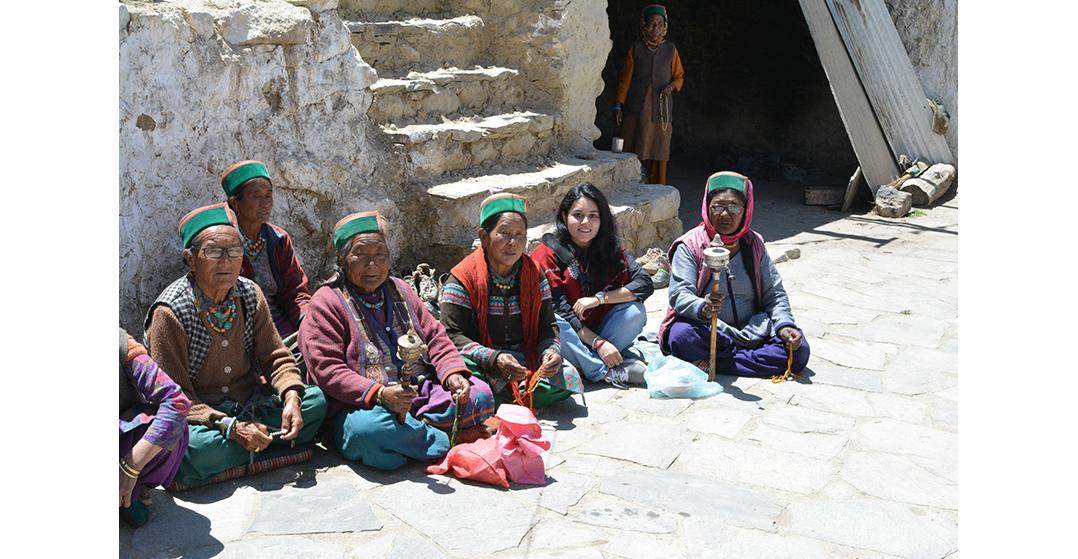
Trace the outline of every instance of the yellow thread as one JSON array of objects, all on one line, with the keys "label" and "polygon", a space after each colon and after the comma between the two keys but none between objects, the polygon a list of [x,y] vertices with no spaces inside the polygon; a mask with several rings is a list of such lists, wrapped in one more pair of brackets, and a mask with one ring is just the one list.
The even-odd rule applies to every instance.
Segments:
[{"label": "yellow thread", "polygon": [[792,364],[794,348],[792,342],[787,342],[786,346],[788,354],[788,358],[786,371],[782,375],[778,375],[771,377],[771,381],[776,384],[792,379],[797,380],[800,378],[800,374],[792,372]]}]

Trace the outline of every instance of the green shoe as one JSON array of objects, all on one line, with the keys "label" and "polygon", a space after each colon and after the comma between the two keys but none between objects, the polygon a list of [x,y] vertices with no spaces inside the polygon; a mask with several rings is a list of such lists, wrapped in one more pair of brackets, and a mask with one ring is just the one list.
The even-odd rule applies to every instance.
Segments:
[{"label": "green shoe", "polygon": [[146,505],[137,499],[132,503],[130,507],[124,508],[120,507],[120,519],[133,528],[141,527],[147,523],[149,514]]}]

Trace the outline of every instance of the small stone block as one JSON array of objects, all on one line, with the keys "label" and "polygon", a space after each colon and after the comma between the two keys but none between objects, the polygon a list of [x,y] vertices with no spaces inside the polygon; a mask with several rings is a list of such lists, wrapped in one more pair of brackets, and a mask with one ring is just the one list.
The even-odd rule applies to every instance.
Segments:
[{"label": "small stone block", "polygon": [[823,206],[842,205],[845,194],[845,189],[818,187],[809,187],[804,190],[804,201],[805,205],[816,206]]}]

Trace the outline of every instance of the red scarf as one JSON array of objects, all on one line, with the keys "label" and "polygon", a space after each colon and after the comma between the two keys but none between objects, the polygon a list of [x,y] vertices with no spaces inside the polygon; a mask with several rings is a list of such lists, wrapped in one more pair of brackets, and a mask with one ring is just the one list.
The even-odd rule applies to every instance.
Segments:
[{"label": "red scarf", "polygon": [[[541,304],[540,291],[540,270],[528,254],[523,254],[521,258],[521,269],[519,273],[520,287],[520,302],[524,351],[527,367],[533,370],[537,369],[539,365],[537,350],[539,326],[539,312]],[[466,257],[451,270],[452,275],[458,279],[469,293],[470,303],[477,316],[482,345],[493,347],[488,325],[489,284],[490,278],[484,250],[481,246]]]}]

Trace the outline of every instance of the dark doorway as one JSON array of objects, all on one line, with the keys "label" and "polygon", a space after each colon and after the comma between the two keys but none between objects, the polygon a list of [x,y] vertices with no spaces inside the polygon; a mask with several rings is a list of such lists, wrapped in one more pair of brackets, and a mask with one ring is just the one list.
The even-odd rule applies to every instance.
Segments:
[{"label": "dark doorway", "polygon": [[[697,201],[698,189],[712,171],[735,170],[750,176],[759,189],[765,183],[772,195],[792,198],[801,195],[805,186],[844,187],[858,164],[797,0],[722,0],[709,2],[673,0],[664,2],[669,14],[668,39],[676,45],[685,71],[684,89],[673,98],[673,134],[667,182],[682,190],[684,211],[689,200]],[[613,46],[603,73],[605,89],[597,101],[597,124],[602,134],[594,146],[608,150],[617,128],[611,115],[620,67],[633,41],[639,37],[639,11],[651,1],[609,0],[607,9]]]}]

